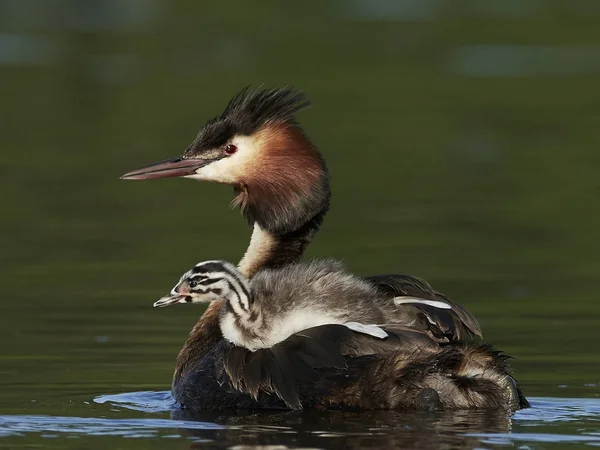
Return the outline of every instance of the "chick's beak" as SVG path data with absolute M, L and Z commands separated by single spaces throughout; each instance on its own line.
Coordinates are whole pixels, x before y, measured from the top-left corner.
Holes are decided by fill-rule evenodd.
M 185 295 L 171 294 L 172 295 L 165 296 L 156 301 L 153 305 L 155 307 L 164 307 L 179 303 L 186 303 L 191 302 L 191 297 Z
M 140 169 L 129 172 L 120 177 L 120 179 L 127 180 L 142 180 L 193 175 L 197 169 L 206 165 L 212 161 L 204 159 L 185 159 L 181 157 L 178 157 L 151 164 Z

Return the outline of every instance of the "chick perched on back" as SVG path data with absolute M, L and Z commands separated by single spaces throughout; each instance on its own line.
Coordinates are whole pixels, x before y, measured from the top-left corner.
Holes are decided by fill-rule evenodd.
M 391 297 L 380 293 L 373 284 L 347 272 L 341 263 L 333 260 L 316 260 L 308 263 L 297 263 L 274 269 L 264 269 L 258 272 L 252 280 L 246 279 L 232 264 L 222 261 L 211 261 L 201 262 L 184 274 L 169 295 L 155 302 L 154 306 L 160 307 L 178 303 L 205 303 L 220 299 L 226 300 L 220 312 L 220 328 L 225 338 L 232 343 L 253 351 L 262 348 L 269 348 L 296 333 L 309 328 L 327 324 L 342 324 L 355 331 L 384 339 L 388 334 L 376 324 L 397 324 L 408 325 L 402 312 L 403 305 L 420 303 L 442 309 L 451 309 L 451 305 L 443 302 L 407 297 Z

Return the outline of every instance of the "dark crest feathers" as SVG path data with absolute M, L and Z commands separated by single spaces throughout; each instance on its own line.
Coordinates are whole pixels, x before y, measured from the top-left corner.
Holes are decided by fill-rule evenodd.
M 295 123 L 295 113 L 311 105 L 310 101 L 304 93 L 292 87 L 265 89 L 257 89 L 253 90 L 248 86 L 232 98 L 221 115 L 220 120 L 230 121 L 245 126 L 249 132 L 255 131 L 263 125 L 269 123 L 282 122 Z
M 186 155 L 191 156 L 200 151 L 219 147 L 225 144 L 235 135 L 251 135 L 267 124 L 274 123 L 287 123 L 297 125 L 295 114 L 302 109 L 312 105 L 305 93 L 292 87 L 274 88 L 259 88 L 253 89 L 248 85 L 230 100 L 223 113 L 207 122 L 200 132 L 192 145 L 187 150 Z

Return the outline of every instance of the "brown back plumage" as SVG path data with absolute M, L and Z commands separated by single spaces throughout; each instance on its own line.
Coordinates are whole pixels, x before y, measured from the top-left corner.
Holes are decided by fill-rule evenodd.
M 440 346 L 426 334 L 407 328 L 395 326 L 383 326 L 390 338 L 382 340 L 354 332 L 341 325 L 326 325 L 305 330 L 270 348 L 251 352 L 236 346 L 226 349 L 221 383 L 230 383 L 235 390 L 248 394 L 256 401 L 262 401 L 265 395 L 274 395 L 292 409 L 307 407 L 374 409 L 453 409 L 482 408 L 511 410 L 529 405 L 508 372 L 505 356 L 486 345 L 468 346 Z

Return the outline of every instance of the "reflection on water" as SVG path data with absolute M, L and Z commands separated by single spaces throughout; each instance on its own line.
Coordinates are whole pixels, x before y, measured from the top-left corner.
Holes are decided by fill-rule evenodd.
M 54 433 L 63 433 L 73 436 L 83 436 L 87 435 L 96 436 L 110 435 L 115 436 L 124 436 L 136 438 L 147 437 L 153 437 L 163 435 L 165 430 L 172 432 L 174 428 L 190 430 L 195 429 L 205 430 L 220 429 L 224 427 L 215 424 L 196 421 L 192 421 L 161 419 L 114 419 L 67 417 L 39 416 L 0 416 L 0 436 L 22 435 L 28 433 L 41 433 L 45 438 Z
M 168 391 L 156 392 L 139 392 L 98 396 L 94 403 L 104 405 L 120 416 L 126 416 L 136 411 L 146 413 L 140 418 L 95 418 L 42 416 L 0 416 L 0 436 L 7 437 L 21 436 L 38 437 L 49 443 L 49 438 L 60 439 L 88 436 L 119 436 L 131 438 L 151 438 L 189 440 L 191 448 L 200 443 L 219 448 L 233 448 L 237 446 L 285 446 L 291 448 L 413 448 L 424 449 L 493 447 L 514 444 L 521 446 L 539 443 L 556 444 L 583 443 L 600 445 L 600 399 L 531 398 L 532 407 L 518 412 L 511 417 L 504 413 L 489 411 L 470 411 L 423 413 L 404 413 L 389 411 L 374 411 L 359 413 L 314 411 L 294 412 L 269 412 L 195 413 L 174 409 L 174 403 Z M 167 412 L 171 418 L 160 418 Z

